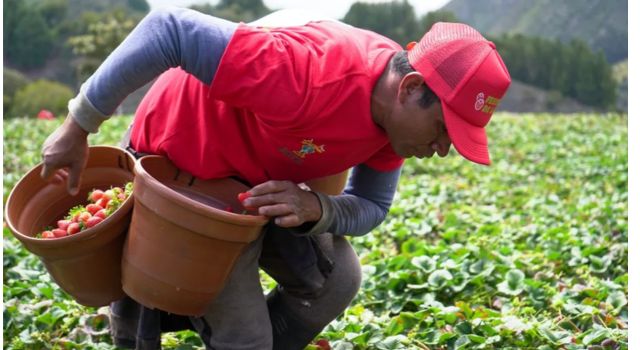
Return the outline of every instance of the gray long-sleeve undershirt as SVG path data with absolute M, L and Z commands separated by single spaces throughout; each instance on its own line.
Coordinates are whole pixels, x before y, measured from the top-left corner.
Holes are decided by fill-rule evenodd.
M 192 10 L 176 8 L 154 10 L 142 20 L 123 42 L 82 86 L 79 95 L 69 102 L 70 113 L 82 128 L 90 132 L 97 132 L 101 123 L 108 118 L 128 95 L 172 67 L 180 67 L 207 85 L 211 83 L 221 57 L 238 24 L 203 14 Z M 336 196 L 318 194 L 323 210 L 322 219 L 309 228 L 308 234 L 327 232 L 342 235 L 363 235 L 379 225 L 385 218 L 393 199 L 401 169 L 385 172 L 378 171 L 362 164 L 353 168 L 348 184 L 343 194 Z

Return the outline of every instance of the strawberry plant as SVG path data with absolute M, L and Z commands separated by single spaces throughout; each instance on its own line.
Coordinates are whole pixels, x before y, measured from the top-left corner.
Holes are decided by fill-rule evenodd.
M 627 116 L 597 115 L 497 114 L 488 128 L 493 165 L 485 168 L 464 160 L 453 151 L 446 159 L 407 160 L 393 205 L 386 220 L 370 234 L 349 239 L 361 258 L 363 277 L 360 291 L 348 309 L 329 325 L 307 349 L 510 349 L 565 350 L 628 349 L 628 309 Z M 4 316 L 3 345 L 5 349 L 112 349 L 105 308 L 84 308 L 68 298 L 51 280 L 38 259 L 23 248 L 4 228 Z M 4 121 L 4 199 L 19 177 L 39 161 L 40 145 L 61 121 L 14 119 Z M 132 118 L 111 118 L 98 134 L 91 136 L 91 144 L 116 144 Z M 196 333 L 186 331 L 163 334 L 162 341 L 164 349 L 203 349 Z M 262 274 L 264 288 L 272 288 L 276 283 Z

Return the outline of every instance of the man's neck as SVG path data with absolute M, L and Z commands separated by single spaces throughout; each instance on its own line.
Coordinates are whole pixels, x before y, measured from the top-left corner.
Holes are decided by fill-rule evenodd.
M 386 121 L 390 116 L 393 106 L 392 104 L 395 99 L 395 96 L 399 82 L 398 74 L 394 73 L 391 68 L 391 59 L 385 69 L 378 79 L 374 88 L 371 98 L 371 113 L 373 121 L 380 127 L 384 129 Z

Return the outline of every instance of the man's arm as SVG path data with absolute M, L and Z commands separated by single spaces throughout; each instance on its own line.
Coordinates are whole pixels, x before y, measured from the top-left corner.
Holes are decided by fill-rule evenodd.
M 69 103 L 70 113 L 81 127 L 90 132 L 97 132 L 99 125 L 111 115 L 122 101 L 131 93 L 172 67 L 180 67 L 206 84 L 210 84 L 217 69 L 221 56 L 238 24 L 203 14 L 193 10 L 177 8 L 168 8 L 153 11 L 144 18 L 128 36 L 111 54 L 91 77 L 84 83 L 78 96 Z
M 86 163 L 88 154 L 87 132 L 97 132 L 101 123 L 109 117 L 126 96 L 170 68 L 179 66 L 206 84 L 210 84 L 217 69 L 221 57 L 237 25 L 231 22 L 205 15 L 192 10 L 169 8 L 171 9 L 154 11 L 147 15 L 120 45 L 111 54 L 92 76 L 82 87 L 78 96 L 69 102 L 69 114 L 63 124 L 46 139 L 42 148 L 43 167 L 40 176 L 47 181 L 53 181 L 57 178 L 66 178 L 68 191 L 72 196 L 77 193 L 81 175 Z

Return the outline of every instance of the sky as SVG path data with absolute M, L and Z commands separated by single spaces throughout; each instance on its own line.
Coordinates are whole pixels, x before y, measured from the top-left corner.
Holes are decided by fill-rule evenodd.
M 313 0 L 263 0 L 264 4 L 271 9 L 296 8 L 310 11 L 320 15 L 336 19 L 343 18 L 355 0 Z M 436 10 L 445 5 L 450 0 L 409 0 L 415 11 L 418 16 L 423 15 L 430 11 Z M 215 0 L 210 1 L 204 0 L 147 0 L 152 9 L 168 5 L 182 6 L 186 7 L 192 4 L 210 3 L 215 4 L 219 2 Z M 368 2 L 372 3 L 379 2 L 385 2 L 390 0 L 359 0 L 362 2 Z

